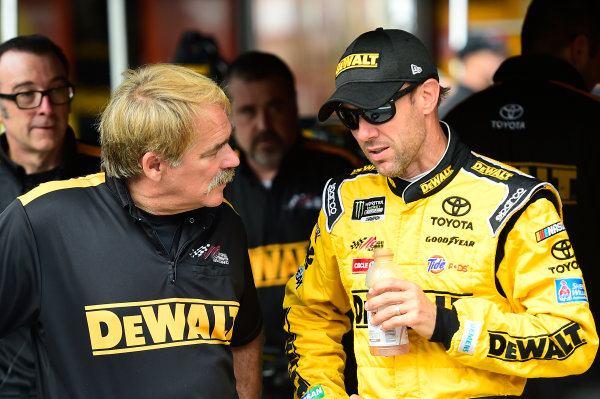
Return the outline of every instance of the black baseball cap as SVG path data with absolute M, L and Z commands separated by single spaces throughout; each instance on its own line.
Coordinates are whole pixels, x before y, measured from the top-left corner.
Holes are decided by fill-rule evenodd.
M 335 79 L 336 90 L 333 94 L 321 107 L 318 113 L 318 118 L 322 123 L 332 114 L 339 103 L 344 102 L 363 109 L 374 109 L 384 104 L 407 82 L 423 82 L 428 79 L 434 78 L 439 81 L 437 67 L 430 53 L 421 41 L 415 36 L 408 32 L 402 30 L 377 28 L 376 30 L 363 33 L 351 43 L 341 57 L 337 66 Z

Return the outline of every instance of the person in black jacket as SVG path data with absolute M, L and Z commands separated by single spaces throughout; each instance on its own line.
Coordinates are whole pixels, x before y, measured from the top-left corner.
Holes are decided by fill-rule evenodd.
M 287 65 L 278 57 L 269 53 L 251 51 L 241 55 L 230 65 L 224 84 L 232 102 L 233 139 L 240 156 L 240 165 L 233 181 L 225 188 L 225 196 L 233 205 L 244 221 L 248 234 L 249 251 L 259 297 L 265 320 L 264 368 L 263 375 L 263 398 L 289 398 L 293 393 L 287 375 L 287 361 L 284 356 L 283 308 L 284 286 L 303 261 L 308 245 L 307 238 L 315 224 L 322 204 L 321 194 L 327 179 L 362 165 L 360 158 L 349 151 L 320 141 L 303 138 L 300 128 L 294 77 Z
M 596 0 L 532 0 L 523 23 L 521 36 L 522 54 L 505 60 L 494 74 L 494 86 L 473 95 L 448 112 L 444 120 L 454 127 L 464 142 L 477 152 L 511 164 L 526 172 L 551 183 L 559 190 L 564 206 L 564 225 L 570 234 L 572 248 L 576 250 L 578 262 L 572 262 L 571 253 L 557 254 L 555 264 L 548 265 L 548 269 L 557 277 L 570 268 L 580 268 L 589 286 L 590 306 L 597 321 L 600 316 L 600 297 L 593 288 L 593 284 L 600 282 L 600 274 L 596 259 L 596 239 L 592 233 L 600 221 L 600 211 L 597 204 L 600 194 L 596 170 L 595 147 L 600 111 L 600 100 L 589 93 L 600 80 L 600 2 Z M 526 397 L 561 397 L 588 388 L 595 396 L 600 394 L 600 365 L 597 358 L 595 363 L 584 375 L 551 381 L 533 381 L 526 387 Z
M 16 198 L 43 182 L 74 177 L 100 171 L 99 150 L 95 156 L 95 147 L 78 142 L 68 124 L 71 101 L 74 95 L 74 89 L 68 77 L 68 62 L 62 50 L 47 37 L 40 35 L 17 36 L 0 44 L 0 121 L 5 131 L 0 137 L 0 213 Z M 29 335 L 22 329 L 0 340 L 0 397 L 34 396 L 35 368 Z

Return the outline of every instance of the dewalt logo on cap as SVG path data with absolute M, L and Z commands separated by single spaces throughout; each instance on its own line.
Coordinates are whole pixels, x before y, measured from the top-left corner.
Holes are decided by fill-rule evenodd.
M 345 57 L 338 63 L 335 76 L 337 77 L 340 73 L 348 69 L 355 68 L 377 68 L 378 66 L 377 61 L 379 57 L 379 53 L 359 53 L 355 54 L 351 54 Z

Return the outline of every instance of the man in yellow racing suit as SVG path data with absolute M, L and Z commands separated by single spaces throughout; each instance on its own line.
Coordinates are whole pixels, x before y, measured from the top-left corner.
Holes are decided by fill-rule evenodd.
M 561 217 L 561 201 L 554 187 L 471 151 L 461 143 L 447 125 L 437 120 L 438 76 L 415 83 L 414 93 L 387 103 L 396 108 L 387 123 L 375 123 L 370 108 L 341 92 L 343 70 L 336 79 L 337 93 L 348 97 L 331 102 L 351 105 L 340 115 L 373 164 L 328 182 L 323 193 L 323 206 L 312 234 L 305 262 L 287 285 L 284 303 L 289 369 L 298 398 L 345 398 L 343 375 L 345 358 L 340 339 L 351 326 L 345 312 L 354 311 L 354 347 L 358 370 L 358 389 L 361 398 L 471 398 L 521 394 L 528 377 L 555 377 L 582 373 L 591 365 L 598 347 L 598 337 L 587 299 L 586 288 Z M 395 145 L 386 141 L 386 126 L 408 120 L 399 114 L 409 109 L 424 118 L 423 142 L 435 155 L 430 158 L 415 150 L 426 170 L 413 172 L 414 161 L 398 176 L 388 172 L 388 166 L 395 161 L 387 157 Z M 409 326 L 410 352 L 405 355 L 387 357 L 370 355 L 366 311 L 393 304 L 388 311 L 378 312 L 372 321 L 386 329 L 402 325 Z M 377 247 L 391 248 L 405 281 L 396 280 L 373 286 L 368 294 L 364 277 Z M 346 51 L 342 60 L 350 54 L 380 54 L 377 68 L 384 68 L 392 50 L 377 48 L 381 35 L 413 41 L 419 40 L 406 32 L 377 30 L 360 36 Z M 319 118 L 326 119 L 333 110 L 322 106 Z M 351 112 L 361 113 L 354 122 L 344 120 Z M 416 66 L 427 71 L 426 60 Z M 354 73 L 374 73 L 371 68 Z

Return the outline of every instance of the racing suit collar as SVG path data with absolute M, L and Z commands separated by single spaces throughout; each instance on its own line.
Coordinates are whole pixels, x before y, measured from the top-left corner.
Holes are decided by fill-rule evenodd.
M 388 184 L 393 193 L 402 198 L 405 203 L 410 203 L 437 193 L 453 179 L 466 161 L 469 153 L 469 149 L 459 141 L 458 137 L 445 122 L 439 121 L 442 129 L 448 138 L 448 144 L 444 155 L 435 167 L 425 175 L 418 180 L 412 183 L 399 177 L 387 178 Z

